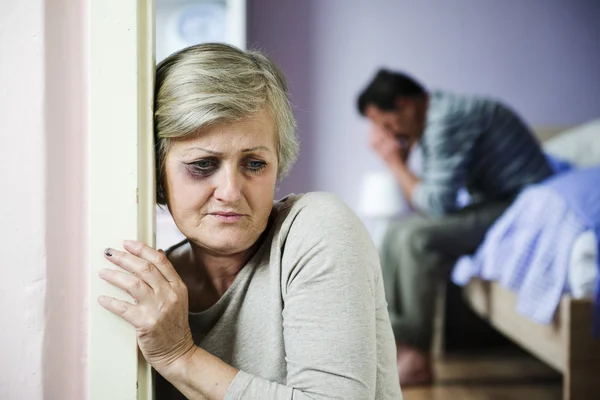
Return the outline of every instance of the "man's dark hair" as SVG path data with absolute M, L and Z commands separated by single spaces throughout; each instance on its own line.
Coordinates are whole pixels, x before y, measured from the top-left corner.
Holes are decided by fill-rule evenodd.
M 409 97 L 413 98 L 426 94 L 426 91 L 420 83 L 411 77 L 405 74 L 384 69 L 380 69 L 372 80 L 359 96 L 358 101 L 358 109 L 361 115 L 365 115 L 367 106 L 371 104 L 384 111 L 390 111 L 395 109 L 395 102 L 398 97 Z

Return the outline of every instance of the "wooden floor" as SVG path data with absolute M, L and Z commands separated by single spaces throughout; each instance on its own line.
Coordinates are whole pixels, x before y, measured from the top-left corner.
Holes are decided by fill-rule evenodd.
M 404 400 L 555 400 L 561 400 L 561 376 L 556 372 L 537 360 L 525 354 L 498 354 L 490 356 L 449 356 L 437 361 L 435 366 L 436 378 L 436 383 L 430 387 L 403 388 Z

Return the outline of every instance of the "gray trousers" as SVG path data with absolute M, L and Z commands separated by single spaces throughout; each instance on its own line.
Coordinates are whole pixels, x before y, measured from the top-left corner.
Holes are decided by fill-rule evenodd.
M 482 241 L 488 229 L 510 204 L 510 201 L 475 205 L 438 219 L 434 219 L 420 215 L 412 215 L 394 222 L 390 225 L 383 242 L 380 255 L 387 302 L 392 326 L 396 340 L 428 352 L 432 343 L 436 296 L 439 281 L 447 277 L 450 270 L 460 256 L 473 253 Z

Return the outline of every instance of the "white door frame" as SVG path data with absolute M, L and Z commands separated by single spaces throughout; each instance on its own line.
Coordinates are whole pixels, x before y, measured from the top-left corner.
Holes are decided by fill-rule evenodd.
M 89 255 L 90 259 L 89 296 L 89 330 L 87 351 L 88 365 L 88 398 L 94 400 L 150 400 L 153 396 L 150 369 L 144 359 L 138 354 L 135 331 L 129 324 L 100 307 L 97 301 L 98 295 L 105 294 L 122 298 L 126 297 L 122 292 L 97 277 L 99 269 L 113 266 L 101 256 L 105 247 L 121 248 L 123 239 L 137 239 L 154 246 L 154 159 L 152 125 L 152 108 L 154 65 L 154 0 L 103 0 L 89 2 L 89 88 L 90 92 L 89 105 L 90 136 L 89 145 L 89 191 L 88 218 L 90 230 Z
M 102 255 L 105 247 L 121 248 L 122 240 L 136 238 L 154 247 L 155 241 L 155 179 L 153 125 L 153 102 L 155 59 L 155 0 L 91 0 L 87 3 L 89 8 L 89 101 L 88 196 L 87 215 L 89 230 L 88 261 L 90 266 L 88 284 L 89 295 L 87 357 L 87 398 L 93 400 L 151 400 L 153 396 L 151 370 L 137 349 L 135 331 L 129 324 L 99 306 L 97 300 L 98 295 L 105 294 L 120 298 L 127 298 L 121 291 L 98 278 L 98 270 L 112 266 Z M 246 40 L 246 0 L 226 0 L 228 12 L 228 42 L 244 49 Z

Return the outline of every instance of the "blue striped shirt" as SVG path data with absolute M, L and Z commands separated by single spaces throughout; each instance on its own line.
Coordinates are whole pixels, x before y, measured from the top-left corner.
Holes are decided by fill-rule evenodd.
M 447 92 L 436 91 L 430 94 L 426 126 L 421 142 L 423 157 L 423 167 L 421 181 L 413 191 L 412 202 L 415 207 L 432 216 L 442 216 L 458 209 L 457 192 L 466 187 L 474 203 L 509 199 L 515 196 L 527 185 L 538 182 L 552 175 L 552 171 L 536 139 L 530 130 L 514 112 L 504 105 L 491 99 L 455 95 Z

